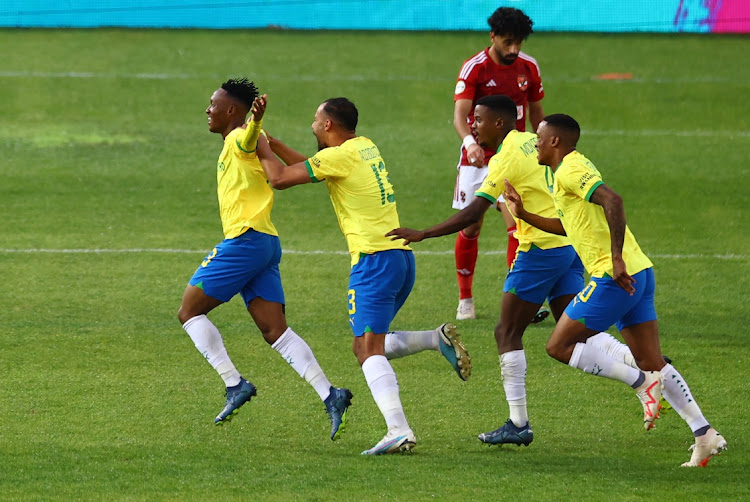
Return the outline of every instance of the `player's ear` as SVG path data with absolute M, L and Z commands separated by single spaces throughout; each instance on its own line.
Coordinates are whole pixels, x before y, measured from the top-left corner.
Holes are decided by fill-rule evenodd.
M 558 136 L 552 136 L 550 143 L 550 146 L 554 148 L 555 147 L 557 147 L 560 143 L 560 137 Z

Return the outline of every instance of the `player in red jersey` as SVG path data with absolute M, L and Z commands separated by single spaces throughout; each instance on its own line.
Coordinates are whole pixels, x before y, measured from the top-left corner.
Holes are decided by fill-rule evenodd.
M 526 128 L 527 115 L 534 132 L 544 116 L 541 100 L 544 96 L 539 67 L 534 59 L 520 50 L 523 43 L 532 32 L 533 21 L 519 9 L 501 6 L 489 18 L 491 46 L 464 62 L 459 73 L 454 96 L 454 126 L 459 136 L 463 141 L 454 196 L 453 208 L 460 210 L 469 205 L 488 172 L 487 162 L 497 152 L 484 149 L 477 144 L 471 129 L 476 101 L 483 96 L 500 94 L 508 96 L 517 104 L 517 117 L 516 130 L 524 132 Z M 455 257 L 459 290 L 459 303 L 456 316 L 459 320 L 476 318 L 472 292 L 473 275 L 477 259 L 478 239 L 482 224 L 481 220 L 458 233 L 455 248 Z M 498 200 L 498 208 L 503 214 L 509 237 L 507 256 L 509 268 L 514 258 L 518 242 L 513 235 L 515 231 L 515 224 L 503 201 Z M 543 320 L 549 311 L 544 309 L 536 319 Z

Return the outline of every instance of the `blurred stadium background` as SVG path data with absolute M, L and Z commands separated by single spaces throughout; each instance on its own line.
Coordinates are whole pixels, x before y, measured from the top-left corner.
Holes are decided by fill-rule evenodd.
M 0 8 L 0 27 L 115 27 L 182 28 L 263 28 L 361 30 L 472 30 L 485 31 L 487 27 L 479 12 L 491 13 L 497 6 L 508 5 L 525 11 L 534 21 L 536 31 L 611 32 L 689 32 L 750 33 L 750 2 L 743 0 L 597 0 L 584 2 L 573 0 L 558 1 L 516 0 L 501 2 L 490 0 L 357 0 L 257 0 L 253 1 L 183 0 L 65 0 L 53 3 L 46 0 L 5 0 Z

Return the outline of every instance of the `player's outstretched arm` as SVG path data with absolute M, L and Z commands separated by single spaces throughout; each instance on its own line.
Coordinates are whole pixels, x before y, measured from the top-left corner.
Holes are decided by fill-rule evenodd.
M 567 235 L 563 227 L 560 219 L 543 217 L 533 213 L 528 212 L 524 209 L 523 202 L 520 195 L 510 183 L 507 179 L 504 180 L 505 186 L 504 197 L 506 201 L 506 205 L 511 213 L 520 219 L 539 229 L 552 234 L 563 235 Z
M 627 272 L 625 263 L 622 257 L 622 251 L 624 240 L 626 224 L 623 198 L 602 182 L 594 191 L 588 201 L 602 206 L 610 230 L 611 242 L 611 249 L 613 265 L 613 278 L 618 285 L 631 295 L 635 292 L 634 285 L 635 281 Z
M 268 140 L 271 150 L 288 165 L 304 162 L 308 157 L 298 152 L 276 138 L 268 135 Z
M 399 227 L 388 232 L 385 236 L 390 237 L 392 241 L 402 239 L 404 240 L 403 245 L 405 246 L 411 243 L 416 242 L 420 242 L 425 239 L 424 231 L 417 230 L 406 227 Z
M 266 106 L 267 95 L 263 95 L 255 99 L 251 107 L 252 114 L 251 118 L 244 127 L 244 131 L 237 139 L 239 146 L 246 152 L 255 152 L 257 148 L 258 139 L 261 133 L 262 122 Z
M 414 242 L 419 242 L 425 239 L 437 237 L 454 233 L 459 231 L 479 221 L 491 205 L 491 202 L 483 197 L 475 197 L 468 206 L 444 221 L 425 230 L 421 231 L 403 227 L 395 229 L 387 233 L 385 237 L 392 237 L 392 240 L 405 239 L 404 245 Z
M 261 165 L 272 188 L 282 190 L 300 184 L 310 183 L 311 179 L 304 162 L 301 162 L 286 166 L 278 159 L 272 150 L 266 138 L 260 137 L 258 143 L 258 155 Z

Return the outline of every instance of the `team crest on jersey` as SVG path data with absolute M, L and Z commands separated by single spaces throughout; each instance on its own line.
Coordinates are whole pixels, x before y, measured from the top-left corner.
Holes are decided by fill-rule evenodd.
M 517 78 L 517 83 L 520 90 L 525 91 L 528 87 L 528 82 L 526 76 L 527 75 L 518 75 Z
M 466 87 L 466 85 L 464 81 L 463 80 L 459 80 L 456 85 L 454 93 L 457 95 L 460 94 L 465 91 Z

